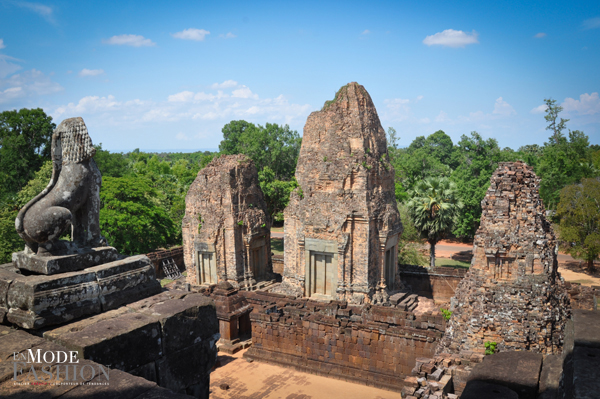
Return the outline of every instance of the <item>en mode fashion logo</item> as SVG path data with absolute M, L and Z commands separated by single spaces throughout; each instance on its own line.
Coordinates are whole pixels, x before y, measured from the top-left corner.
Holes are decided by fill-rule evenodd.
M 45 351 L 28 349 L 27 351 L 19 353 L 13 353 L 13 380 L 15 385 L 109 385 L 109 368 L 100 364 L 90 363 L 80 364 L 76 351 Z

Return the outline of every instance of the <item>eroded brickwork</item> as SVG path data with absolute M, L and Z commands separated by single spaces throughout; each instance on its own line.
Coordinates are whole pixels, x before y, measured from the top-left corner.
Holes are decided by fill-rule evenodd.
M 429 313 L 418 316 L 411 312 L 391 307 L 365 305 L 355 306 L 335 301 L 326 303 L 262 292 L 248 292 L 243 294 L 254 307 L 251 317 L 253 345 L 244 356 L 293 367 L 309 372 L 399 391 L 403 386 L 403 377 L 410 374 L 415 365 L 415 359 L 432 356 L 445 328 L 445 322 L 442 316 Z
M 186 279 L 193 284 L 215 284 L 220 281 L 228 281 L 236 287 L 254 287 L 257 281 L 272 279 L 271 249 L 270 244 L 270 226 L 263 194 L 259 186 L 257 172 L 252 160 L 244 155 L 230 155 L 216 158 L 199 172 L 186 197 L 186 212 L 182 225 L 184 260 L 188 274 Z
M 328 101 L 321 111 L 313 112 L 306 122 L 296 175 L 300 187 L 292 193 L 289 205 L 285 211 L 285 255 L 282 292 L 290 295 L 343 300 L 353 303 L 375 302 L 380 303 L 387 301 L 387 292 L 394 290 L 399 283 L 397 276 L 397 241 L 402 228 L 394 194 L 394 171 L 389 161 L 385 134 L 370 96 L 362 85 L 350 83 L 339 90 L 333 101 Z
M 481 223 L 474 240 L 473 258 L 471 268 L 458 287 L 452 302 L 454 312 L 438 352 L 460 353 L 464 351 L 484 352 L 486 341 L 497 342 L 499 351 L 524 350 L 548 354 L 561 352 L 564 338 L 564 325 L 570 314 L 570 305 L 564 282 L 557 271 L 556 250 L 556 240 L 538 192 L 540 180 L 529 166 L 521 162 L 501 163 L 491 178 L 491 185 L 483 201 Z

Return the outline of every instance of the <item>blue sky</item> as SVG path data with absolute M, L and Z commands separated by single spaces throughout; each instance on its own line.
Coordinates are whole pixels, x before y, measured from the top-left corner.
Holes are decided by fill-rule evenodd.
M 566 109 L 561 116 L 569 119 L 568 128 L 583 130 L 594 144 L 600 144 L 600 1 L 459 2 L 315 2 L 309 1 L 237 2 L 57 1 L 29 2 L 0 0 L 0 110 L 41 107 L 58 122 L 68 117 L 83 116 L 94 142 L 112 151 L 143 150 L 190 150 L 218 148 L 222 126 L 232 120 L 243 119 L 263 125 L 267 122 L 287 124 L 301 133 L 307 116 L 328 101 L 343 84 L 353 81 L 363 84 L 372 97 L 385 130 L 392 125 L 399 133 L 401 146 L 407 146 L 416 137 L 443 129 L 456 143 L 461 136 L 477 130 L 484 138 L 495 137 L 501 146 L 516 149 L 525 144 L 542 144 L 551 135 L 545 129 L 543 99 L 553 97 Z

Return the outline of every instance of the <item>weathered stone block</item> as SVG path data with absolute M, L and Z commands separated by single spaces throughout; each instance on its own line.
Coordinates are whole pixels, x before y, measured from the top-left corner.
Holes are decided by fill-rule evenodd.
M 114 309 L 122 305 L 134 302 L 146 297 L 157 294 L 161 291 L 160 283 L 156 280 L 153 265 L 147 256 L 143 255 L 137 255 L 123 259 L 93 267 L 85 270 L 95 273 L 98 283 L 99 291 L 99 295 L 103 311 Z
M 468 381 L 482 381 L 507 387 L 518 393 L 519 399 L 536 399 L 539 380 L 543 358 L 543 354 L 521 351 L 514 351 L 512 352 L 503 352 L 487 356 L 484 361 L 476 365 L 470 375 Z
M 83 271 L 64 273 L 59 275 L 19 276 L 14 279 L 8 290 L 7 299 L 9 310 L 7 318 L 10 322 L 27 329 L 36 329 L 44 326 L 63 323 L 90 314 L 98 313 L 101 309 L 98 285 L 94 271 Z
M 0 324 L 4 323 L 6 316 L 8 312 L 9 308 L 7 297 L 9 287 L 15 278 L 19 277 L 21 275 L 13 271 L 8 268 L 2 268 L 0 271 Z
M 19 330 L 3 329 L 0 333 L 0 363 L 9 360 L 12 366 L 12 358 L 15 353 L 32 348 L 44 342 L 44 339 Z M 2 326 L 3 328 L 7 327 Z
M 539 382 L 538 395 L 537 399 L 558 399 L 558 394 L 562 371 L 563 371 L 563 360 L 561 356 L 555 355 L 545 355 L 543 361 Z
M 580 346 L 596 348 L 600 348 L 600 318 L 597 311 L 583 310 L 575 310 L 573 313 L 573 318 L 574 328 L 573 332 L 574 336 L 574 346 Z
M 93 266 L 117 260 L 119 255 L 116 249 L 112 247 L 100 247 L 96 248 L 86 248 L 75 254 L 56 256 L 38 256 L 37 254 L 21 252 L 13 253 L 13 262 L 18 269 L 40 274 L 50 275 L 81 270 Z
M 93 385 L 97 382 L 105 382 L 104 376 L 98 376 L 90 381 L 91 384 L 79 385 L 62 396 L 61 399 L 78 399 L 82 398 L 91 399 L 104 399 L 108 398 L 133 399 L 157 387 L 155 383 L 148 381 L 143 378 L 133 376 L 119 370 L 110 370 L 110 383 L 107 385 Z
M 177 392 L 184 390 L 187 386 L 199 383 L 208 386 L 211 368 L 215 365 L 217 356 L 216 342 L 218 339 L 218 333 L 209 340 L 204 341 L 174 353 L 168 354 L 156 362 L 159 376 L 159 385 Z
M 491 383 L 482 381 L 470 381 L 463 392 L 460 397 L 462 399 L 483 399 L 481 398 L 490 399 L 520 399 L 519 395 L 508 387 Z
M 126 308 L 121 308 L 43 333 L 44 337 L 60 344 L 71 350 L 77 351 L 80 358 L 89 359 L 119 370 L 128 371 L 154 361 L 162 356 L 161 331 L 160 324 L 151 316 L 139 313 L 129 312 Z
M 165 292 L 129 305 L 128 308 L 152 318 L 160 323 L 162 334 L 163 353 L 167 355 L 206 340 L 210 340 L 218 329 L 218 323 L 214 303 L 211 299 L 201 294 L 174 290 Z
M 576 347 L 573 350 L 573 399 L 588 399 L 597 398 L 600 391 L 600 381 L 598 378 L 598 370 L 600 370 L 600 348 L 592 347 Z

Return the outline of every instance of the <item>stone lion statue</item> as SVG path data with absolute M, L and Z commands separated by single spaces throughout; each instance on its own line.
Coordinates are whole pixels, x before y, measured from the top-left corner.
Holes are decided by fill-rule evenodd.
M 53 171 L 51 179 L 47 187 L 21 209 L 15 221 L 15 226 L 18 233 L 26 242 L 26 252 L 32 252 L 42 256 L 61 255 L 76 253 L 78 249 L 99 247 L 107 244 L 100 232 L 99 222 L 101 174 L 93 158 L 95 150 L 82 117 L 63 120 L 52 135 L 51 153 L 53 164 Z M 71 242 L 58 240 L 69 226 L 71 226 Z

